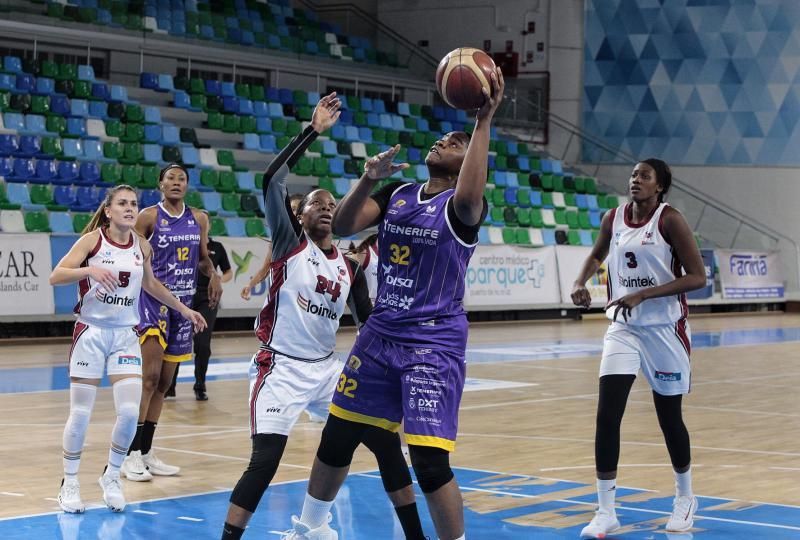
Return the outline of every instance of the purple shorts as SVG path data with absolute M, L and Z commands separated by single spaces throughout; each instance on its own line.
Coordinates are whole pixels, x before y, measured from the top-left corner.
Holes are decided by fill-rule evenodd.
M 331 414 L 343 419 L 377 426 L 392 431 L 398 431 L 402 419 L 408 444 L 441 448 L 450 451 L 454 451 L 458 420 L 458 411 L 464 385 L 466 368 L 464 351 L 430 348 L 419 346 L 405 346 L 385 340 L 367 328 L 362 328 L 340 377 L 330 410 Z
M 179 313 L 163 304 L 143 290 L 140 297 L 139 309 L 140 313 L 140 322 L 137 328 L 141 344 L 150 336 L 157 336 L 164 350 L 163 361 L 182 362 L 192 359 L 193 343 L 193 327 L 191 321 L 186 319 Z M 190 295 L 178 297 L 184 305 L 191 307 L 193 297 Z

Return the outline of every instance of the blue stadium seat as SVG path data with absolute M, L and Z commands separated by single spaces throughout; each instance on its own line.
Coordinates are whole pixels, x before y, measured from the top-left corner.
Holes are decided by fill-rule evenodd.
M 70 115 L 78 117 L 85 117 L 89 115 L 88 101 L 81 99 L 72 99 L 70 106 Z
M 13 165 L 13 170 L 6 180 L 16 182 L 26 181 L 35 176 L 35 166 L 33 160 L 22 158 L 15 158 Z
M 204 80 L 205 89 L 205 93 L 209 95 L 215 95 L 219 96 L 221 92 L 221 82 L 214 80 Z
M 393 129 L 392 115 L 384 113 L 379 115 L 380 128 L 389 130 Z
M 270 118 L 262 117 L 258 117 L 256 120 L 256 129 L 258 133 L 270 133 L 272 130 L 272 122 Z
M 263 101 L 254 101 L 253 104 L 253 115 L 260 119 L 269 115 L 269 108 L 267 103 Z
M 53 79 L 45 77 L 38 77 L 36 81 L 36 89 L 35 93 L 41 95 L 50 95 L 54 94 L 55 90 L 55 82 Z
M 506 144 L 507 150 L 507 154 L 511 156 L 516 156 L 518 155 L 518 151 L 517 142 L 515 141 L 507 141 Z
M 222 99 L 223 111 L 227 113 L 231 113 L 235 114 L 239 112 L 239 101 L 238 97 L 234 96 L 224 96 Z
M 72 234 L 73 230 L 72 217 L 66 212 L 57 211 L 49 213 L 49 225 L 52 232 L 58 234 Z
M 368 127 L 359 127 L 358 130 L 358 140 L 365 143 L 371 143 L 373 140 L 372 134 L 372 130 Z
M 181 154 L 182 158 L 181 161 L 186 165 L 194 166 L 198 165 L 200 161 L 198 149 L 192 147 L 185 146 L 181 148 Z
M 583 209 L 588 209 L 588 203 L 587 196 L 584 194 L 576 194 L 575 197 L 575 203 L 578 208 Z
M 416 175 L 417 179 L 426 181 L 429 180 L 429 172 L 427 166 L 423 164 L 418 164 L 415 168 Z
M 239 101 L 238 111 L 234 111 L 240 115 L 247 116 L 253 116 L 254 111 L 253 108 L 253 103 L 251 100 L 242 98 Z
M 116 102 L 128 102 L 128 96 L 126 88 L 122 86 L 118 85 L 111 85 L 110 90 L 109 101 Z
M 110 161 L 110 159 L 106 159 L 103 154 L 102 142 L 100 140 L 92 139 L 84 139 L 83 142 L 84 159 L 92 161 Z
M 25 125 L 24 130 L 20 131 L 23 133 L 34 134 L 42 134 L 46 133 L 45 117 L 40 115 L 29 114 L 25 116 Z
M 85 161 L 80 166 L 80 175 L 81 183 L 88 183 L 93 184 L 100 181 L 101 175 L 100 171 L 95 162 Z
M 9 157 L 0 157 L 0 176 L 7 177 L 13 170 L 13 158 Z
M 345 140 L 351 142 L 359 140 L 359 133 L 358 129 L 354 126 L 345 126 Z
M 579 230 L 579 236 L 581 241 L 581 245 L 586 246 L 592 246 L 593 244 L 591 232 L 586 230 Z
M 341 196 L 349 192 L 351 184 L 350 179 L 344 178 L 335 178 L 333 181 L 335 190 L 337 195 Z
M 266 96 L 267 101 L 272 102 L 279 102 L 280 94 L 278 89 L 274 87 L 266 87 L 265 98 Z
M 420 131 L 426 132 L 430 131 L 428 120 L 424 118 L 418 118 L 417 121 L 417 130 Z
M 419 148 L 413 147 L 407 148 L 408 156 L 408 163 L 419 163 L 422 159 L 422 153 Z
M 140 194 L 139 201 L 140 207 L 144 208 L 158 204 L 161 200 L 161 195 L 160 191 L 156 190 L 142 190 Z
M 0 73 L 0 90 L 7 91 L 11 91 L 16 90 L 16 78 L 13 74 Z
M 454 131 L 452 123 L 448 121 L 443 121 L 441 122 L 440 123 L 440 131 L 443 135 L 444 134 Z
M 488 169 L 491 170 L 495 170 L 495 155 L 489 153 L 488 158 Z
M 38 136 L 32 135 L 20 135 L 19 140 L 19 146 L 15 154 L 20 157 L 33 157 L 41 153 L 41 140 Z
M 221 195 L 217 192 L 202 192 L 203 205 L 206 210 L 210 212 L 219 212 L 221 209 Z
M 243 190 L 256 190 L 254 172 L 237 172 L 235 174 L 239 188 Z
M 76 191 L 76 199 L 71 208 L 75 210 L 84 211 L 94 211 L 99 204 L 97 191 L 92 186 L 79 186 Z
M 16 136 L 12 134 L 2 134 L 0 137 L 0 156 L 5 157 L 12 156 L 18 153 L 19 147 L 19 142 Z
M 87 137 L 87 132 L 86 121 L 82 118 L 70 117 L 72 118 L 67 118 L 67 133 L 74 136 L 81 137 Z
M 330 158 L 329 161 L 329 169 L 331 174 L 335 176 L 339 176 L 344 175 L 345 171 L 344 170 L 344 161 L 340 158 Z
M 531 204 L 531 206 L 536 207 L 541 207 L 542 205 L 542 196 L 540 191 L 536 190 L 531 190 L 530 198 Z
M 68 139 L 66 138 L 62 140 L 62 145 L 64 156 L 68 158 L 76 159 L 84 157 L 83 150 L 82 139 Z
M 191 105 L 190 97 L 185 91 L 181 90 L 176 90 L 173 95 L 173 103 L 174 107 L 184 109 L 191 110 L 193 109 Z M 198 108 L 193 110 L 199 110 Z
M 398 115 L 390 115 L 392 121 L 392 125 L 391 129 L 398 131 L 402 131 L 406 130 L 404 122 L 402 117 Z
M 293 95 L 293 91 L 289 89 L 284 88 L 280 88 L 279 91 L 278 101 L 282 104 L 294 104 Z
M 179 134 L 179 129 L 177 126 L 165 124 L 161 128 L 161 138 L 160 143 L 165 146 L 173 146 L 181 144 Z M 145 129 L 147 129 L 147 125 Z
M 160 125 L 156 124 L 146 124 L 144 127 L 144 142 L 151 143 L 157 143 L 161 141 L 162 137 L 162 129 Z
M 540 162 L 541 172 L 546 173 L 552 173 L 553 171 L 553 164 L 552 160 L 548 159 L 541 159 Z
M 76 203 L 76 196 L 75 189 L 70 185 L 57 185 L 54 189 L 54 201 L 56 205 L 71 207 Z
M 237 237 L 246 237 L 245 224 L 244 219 L 236 217 L 226 218 L 225 223 L 228 234 L 228 236 Z
M 267 105 L 269 105 L 269 116 L 274 118 L 277 117 L 284 117 L 283 109 L 280 103 L 271 102 Z
M 23 183 L 8 183 L 6 186 L 6 196 L 11 204 L 22 205 L 27 205 L 31 204 L 30 197 L 27 184 Z
M 78 71 L 77 76 L 78 80 L 87 81 L 91 82 L 95 80 L 95 75 L 92 65 L 78 65 Z
M 458 122 L 457 109 L 448 108 L 444 110 L 444 119 L 448 121 L 454 122 Z M 434 116 L 436 115 L 436 111 L 434 111 Z
M 16 89 L 18 93 L 27 93 L 29 94 L 34 92 L 36 86 L 35 79 L 32 75 L 20 73 L 16 75 Z
M 18 73 L 22 72 L 22 62 L 19 57 L 11 56 L 5 56 L 3 62 L 3 71 L 11 73 Z
M 79 174 L 79 167 L 77 163 L 73 161 L 62 161 L 58 163 L 58 177 L 62 180 L 66 181 L 71 180 L 78 178 Z
M 235 86 L 233 82 L 222 82 L 220 85 L 220 95 L 223 97 L 234 97 L 237 95 L 235 90 Z
M 553 229 L 548 229 L 546 228 L 541 230 L 544 243 L 544 245 L 549 246 L 556 245 L 555 232 Z
M 512 171 L 506 171 L 506 181 L 508 187 L 519 187 L 519 182 L 517 173 Z
M 272 153 L 276 153 L 277 152 L 275 136 L 270 134 L 261 134 L 259 137 L 259 144 L 261 151 Z
M 504 199 L 506 203 L 506 206 L 512 206 L 512 207 L 517 205 L 517 193 L 518 189 L 515 187 L 507 187 L 504 192 Z
M 491 244 L 488 232 L 488 227 L 484 226 L 482 226 L 479 230 L 478 239 L 480 244 Z
M 441 120 L 445 120 L 446 116 L 445 110 L 443 107 L 439 106 L 434 106 L 432 112 L 434 119 Z
M 108 103 L 104 101 L 91 101 L 89 104 L 89 116 L 95 118 L 99 118 L 104 120 L 108 119 Z
M 140 87 L 143 88 L 154 90 L 158 88 L 158 75 L 154 73 L 146 72 L 142 72 L 139 79 L 140 83 Z
M 397 112 L 399 115 L 406 116 L 410 116 L 411 114 L 409 104 L 406 102 L 400 101 L 402 102 L 397 102 Z
M 158 107 L 148 106 L 144 108 L 144 122 L 148 124 L 161 124 L 161 117 L 160 110 Z
M 369 112 L 366 117 L 368 127 L 380 127 L 380 119 L 378 114 L 373 112 Z
M 599 210 L 599 206 L 598 202 L 597 197 L 596 195 L 587 195 L 586 199 L 587 201 L 587 205 L 590 210 Z
M 106 83 L 98 82 L 94 82 L 91 87 L 92 97 L 96 99 L 104 101 L 108 101 L 111 96 L 109 88 Z
M 601 215 L 599 211 L 591 211 L 589 212 L 590 224 L 591 224 L 593 228 L 599 228 L 601 224 Z
M 245 133 L 243 141 L 243 149 L 247 150 L 261 151 L 260 144 L 259 139 L 259 135 L 255 133 Z
M 143 147 L 144 157 L 144 161 L 152 163 L 160 163 L 162 160 L 162 149 L 161 145 L 157 144 L 144 144 Z
M 525 156 L 519 156 L 517 158 L 519 171 L 527 172 L 531 171 L 529 158 Z
M 168 74 L 159 74 L 158 79 L 157 90 L 161 92 L 170 92 L 174 90 L 174 86 L 173 77 Z
M 499 187 L 507 187 L 506 175 L 504 171 L 495 171 L 494 180 L 495 178 L 495 185 Z M 491 170 L 493 168 L 490 163 L 489 169 Z
M 335 141 L 328 139 L 323 141 L 323 152 L 322 152 L 324 156 L 338 156 L 338 151 L 337 146 Z

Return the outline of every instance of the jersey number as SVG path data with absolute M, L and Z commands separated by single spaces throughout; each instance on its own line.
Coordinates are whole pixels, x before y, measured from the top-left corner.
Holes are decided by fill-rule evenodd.
M 130 272 L 121 271 L 118 276 L 119 278 L 119 286 L 123 288 L 128 287 L 129 283 L 129 279 L 131 274 Z
M 400 246 L 396 244 L 391 244 L 390 247 L 391 252 L 390 261 L 395 264 L 404 265 L 409 265 L 410 250 L 410 246 Z
M 177 250 L 177 255 L 178 261 L 186 261 L 188 260 L 189 252 L 189 247 L 178 247 Z
M 331 280 L 329 280 L 323 276 L 319 275 L 317 277 L 318 282 L 315 291 L 316 292 L 324 295 L 326 293 L 330 294 L 332 302 L 336 302 L 341 293 L 341 284 L 338 282 L 335 283 Z
M 629 251 L 630 252 L 625 252 L 624 256 L 628 259 L 627 266 L 627 267 L 632 269 L 638 267 L 638 262 L 634 253 Z
M 355 398 L 353 393 L 356 389 L 358 385 L 356 379 L 348 379 L 345 374 L 341 374 L 337 387 L 337 391 L 341 393 L 345 396 L 351 398 Z

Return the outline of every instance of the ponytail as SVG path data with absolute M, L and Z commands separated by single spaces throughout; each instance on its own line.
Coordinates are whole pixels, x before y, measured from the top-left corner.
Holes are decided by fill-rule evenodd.
M 125 190 L 131 191 L 135 194 L 138 192 L 132 187 L 125 184 L 120 184 L 108 190 L 103 200 L 98 208 L 93 215 L 91 219 L 84 228 L 81 234 L 85 235 L 97 229 L 107 228 L 109 225 L 109 218 L 105 215 L 105 210 L 113 201 L 115 195 L 119 192 Z

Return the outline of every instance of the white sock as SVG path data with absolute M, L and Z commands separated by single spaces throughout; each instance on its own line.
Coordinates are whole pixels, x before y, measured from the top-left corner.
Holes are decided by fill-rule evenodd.
M 615 515 L 615 505 L 616 483 L 616 479 L 606 480 L 597 479 L 597 487 L 599 507 L 600 511 L 608 514 Z
M 106 473 L 118 472 L 127 454 L 128 449 L 136 433 L 142 389 L 142 379 L 138 377 L 130 377 L 117 382 L 112 386 L 117 418 L 112 433 L 111 442 Z
M 97 391 L 97 386 L 78 383 L 70 383 L 70 413 L 63 432 L 63 465 L 65 478 L 75 477 L 79 470 L 81 454 Z
M 465 534 L 464 534 L 459 537 L 454 540 L 465 540 Z
M 299 521 L 312 529 L 316 529 L 326 523 L 328 514 L 333 505 L 333 501 L 326 501 L 318 500 L 306 493 L 301 516 Z
M 691 468 L 683 473 L 675 472 L 676 486 L 676 492 L 677 496 L 693 496 L 692 483 Z

